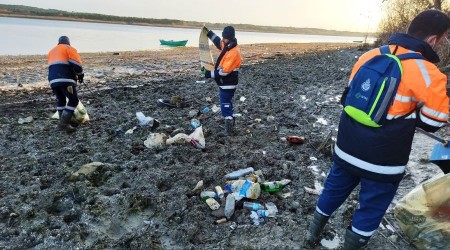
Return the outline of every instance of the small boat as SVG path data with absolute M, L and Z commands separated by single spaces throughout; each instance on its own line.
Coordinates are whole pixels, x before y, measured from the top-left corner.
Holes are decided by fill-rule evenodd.
M 176 41 L 174 40 L 166 40 L 160 39 L 160 41 L 161 45 L 165 45 L 174 47 L 179 46 L 185 46 L 187 44 L 188 40 L 180 40 Z

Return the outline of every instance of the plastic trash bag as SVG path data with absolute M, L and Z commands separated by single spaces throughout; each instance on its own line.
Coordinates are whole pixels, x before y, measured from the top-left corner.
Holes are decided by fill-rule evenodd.
M 74 112 L 74 116 L 72 117 L 72 121 L 79 123 L 85 123 L 89 121 L 90 119 L 86 109 L 80 100 L 79 103 L 76 108 Z M 54 119 L 59 119 L 59 116 L 57 111 L 53 114 L 51 118 Z
M 450 244 L 450 174 L 439 175 L 419 185 L 401 199 L 394 209 L 394 213 L 397 221 L 400 227 L 404 233 L 415 246 L 419 249 L 446 249 Z

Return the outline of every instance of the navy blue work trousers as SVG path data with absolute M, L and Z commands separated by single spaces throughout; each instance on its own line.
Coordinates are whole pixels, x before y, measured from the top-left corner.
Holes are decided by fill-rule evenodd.
M 69 86 L 62 86 L 52 87 L 52 90 L 56 97 L 57 109 L 59 111 L 66 110 L 73 113 L 78 105 L 79 101 L 77 94 L 76 86 L 71 85 Z
M 223 89 L 219 88 L 219 96 L 221 111 L 221 113 L 224 118 L 227 117 L 232 117 L 233 115 L 233 106 L 232 101 L 236 89 Z
M 397 191 L 400 182 L 392 183 L 383 183 L 360 177 L 349 172 L 345 169 L 334 162 L 329 174 L 324 184 L 324 189 L 318 200 L 316 210 L 323 215 L 330 216 L 335 210 L 339 208 L 357 185 L 360 184 L 359 199 L 359 206 L 354 212 L 352 220 L 352 229 L 354 232 L 364 236 L 371 236 L 378 227 L 385 213 L 393 199 Z

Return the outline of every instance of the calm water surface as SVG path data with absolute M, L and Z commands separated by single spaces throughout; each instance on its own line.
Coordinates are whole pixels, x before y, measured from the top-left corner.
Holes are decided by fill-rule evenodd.
M 0 49 L 0 55 L 22 55 L 45 54 L 56 44 L 59 36 L 66 35 L 70 38 L 72 45 L 80 52 L 101 52 L 124 51 L 152 50 L 169 49 L 165 46 L 160 45 L 159 39 L 174 40 L 188 40 L 187 46 L 192 47 L 198 47 L 198 39 L 200 32 L 200 28 L 194 29 L 157 27 L 96 23 L 45 20 L 33 19 L 0 17 L 1 44 Z M 349 43 L 359 40 L 365 40 L 361 37 L 324 36 L 314 35 L 285 34 L 273 33 L 243 32 L 237 31 L 237 37 L 239 44 L 270 43 L 297 43 L 320 42 L 340 42 Z M 216 33 L 220 35 L 222 31 L 218 30 Z

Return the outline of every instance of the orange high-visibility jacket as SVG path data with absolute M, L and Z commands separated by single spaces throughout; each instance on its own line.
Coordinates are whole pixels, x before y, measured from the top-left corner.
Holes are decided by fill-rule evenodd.
M 435 64 L 425 60 L 417 59 L 412 60 L 405 60 L 401 61 L 403 69 L 403 75 L 393 104 L 389 109 L 387 119 L 390 120 L 406 115 L 416 108 L 417 103 L 424 106 L 420 109 L 420 119 L 425 123 L 434 127 L 443 127 L 448 120 L 449 108 L 449 100 L 446 93 L 446 89 L 447 79 L 446 75 L 439 71 Z M 364 63 L 373 57 L 380 54 L 380 49 L 374 49 L 364 54 L 354 66 L 350 78 L 350 82 L 358 70 Z M 399 46 L 396 52 L 397 55 L 414 52 Z M 396 45 L 389 45 L 391 52 L 395 49 Z M 410 118 L 415 118 L 416 114 L 412 113 Z
M 349 117 L 345 112 L 341 113 L 337 139 L 334 152 L 334 161 L 356 175 L 381 182 L 399 182 L 403 177 L 411 149 L 416 126 L 423 128 L 428 131 L 435 131 L 447 124 L 449 112 L 449 100 L 446 89 L 447 83 L 447 77 L 431 62 L 424 59 L 409 59 L 401 61 L 403 73 L 393 104 L 388 110 L 387 121 L 382 127 L 376 128 L 363 125 Z M 407 53 L 420 53 L 426 58 L 438 58 L 435 52 L 424 42 L 405 35 L 401 34 L 390 38 L 396 40 L 401 44 L 389 46 L 392 54 L 397 45 L 396 55 Z M 376 48 L 362 55 L 354 66 L 349 79 L 352 80 L 359 68 L 367 61 L 380 54 L 380 50 Z M 414 51 L 404 47 L 423 48 L 423 51 Z M 400 47 L 402 43 L 406 44 Z
M 76 84 L 77 78 L 77 74 L 83 73 L 82 62 L 77 50 L 69 45 L 63 44 L 59 44 L 49 51 L 48 56 L 48 67 L 49 71 L 48 78 L 51 87 L 61 86 L 72 85 Z
M 215 79 L 220 88 L 225 89 L 236 89 L 239 79 L 239 69 L 242 62 L 242 58 L 239 46 L 236 41 L 236 45 L 227 51 L 225 53 L 221 59 L 216 64 L 215 70 L 211 72 L 210 77 Z M 230 44 L 226 45 L 213 31 L 209 31 L 207 35 L 218 49 L 222 50 L 226 49 L 225 46 L 230 46 Z

